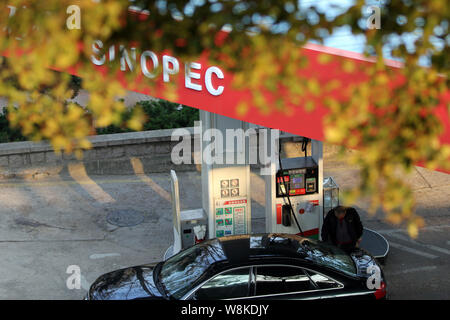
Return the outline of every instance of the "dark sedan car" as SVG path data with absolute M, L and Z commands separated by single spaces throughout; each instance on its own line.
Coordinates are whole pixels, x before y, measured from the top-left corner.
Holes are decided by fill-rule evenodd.
M 386 298 L 386 286 L 383 273 L 374 258 L 366 252 L 359 250 L 349 255 L 335 247 L 318 241 L 294 235 L 280 234 L 255 234 L 249 235 L 231 236 L 208 240 L 182 251 L 164 262 L 132 267 L 111 272 L 101 276 L 91 285 L 87 298 L 93 300 L 156 299 L 206 300 L 206 299 L 339 299 L 345 298 L 370 299 Z M 373 275 L 368 270 L 378 269 L 378 274 Z M 373 276 L 378 276 L 378 282 L 372 280 Z M 374 288 L 373 283 L 378 283 Z

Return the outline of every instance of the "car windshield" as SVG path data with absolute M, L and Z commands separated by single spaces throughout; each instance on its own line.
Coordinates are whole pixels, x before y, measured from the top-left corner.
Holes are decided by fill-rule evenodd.
M 162 266 L 159 275 L 159 279 L 164 288 L 170 296 L 176 299 L 180 299 L 187 293 L 188 293 L 199 279 L 211 265 L 215 262 L 226 260 L 225 254 L 220 243 L 217 239 L 204 242 L 189 248 L 181 252 L 165 261 Z
M 352 258 L 346 253 L 340 249 L 334 246 L 330 245 L 326 243 L 313 241 L 308 239 L 302 242 L 298 250 L 307 255 L 306 256 L 305 259 L 310 260 L 317 264 L 337 270 L 354 276 L 357 272 L 355 264 Z

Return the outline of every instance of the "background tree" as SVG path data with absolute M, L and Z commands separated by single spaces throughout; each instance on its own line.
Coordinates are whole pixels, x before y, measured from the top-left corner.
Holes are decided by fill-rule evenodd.
M 142 130 L 154 130 L 178 128 L 191 127 L 195 126 L 195 121 L 199 121 L 199 110 L 197 109 L 164 100 L 152 100 L 148 101 L 140 101 L 134 107 L 129 109 L 122 114 L 122 120 L 123 124 L 122 126 L 112 125 L 102 128 L 97 128 L 97 134 L 121 133 L 134 131 L 126 126 L 127 121 L 133 116 L 133 109 L 137 106 L 141 108 L 148 120 L 142 124 Z
M 9 119 L 12 125 L 21 129 L 24 135 L 34 140 L 49 139 L 56 151 L 75 152 L 91 147 L 87 135 L 94 132 L 95 127 L 105 128 L 111 125 L 121 125 L 126 106 L 116 98 L 126 94 L 117 77 L 118 65 L 110 67 L 102 78 L 89 62 L 93 40 L 100 39 L 105 45 L 137 43 L 156 52 L 167 50 L 186 62 L 206 51 L 210 60 L 235 74 L 235 87 L 244 86 L 251 90 L 254 105 L 267 115 L 276 110 L 288 111 L 288 105 L 312 109 L 316 100 L 331 90 L 345 91 L 345 102 L 328 99 L 324 102 L 330 111 L 326 120 L 326 141 L 361 150 L 350 160 L 361 167 L 361 183 L 346 196 L 349 203 L 364 195 L 370 197 L 373 211 L 380 207 L 385 211 L 387 219 L 394 223 L 406 222 L 411 235 L 416 235 L 424 220 L 414 214 L 414 201 L 411 190 L 400 177 L 420 161 L 429 168 L 448 167 L 450 158 L 449 146 L 438 143 L 442 127 L 433 113 L 441 94 L 448 88 L 449 58 L 448 54 L 450 3 L 438 0 L 400 0 L 381 2 L 381 29 L 368 29 L 363 12 L 365 1 L 356 0 L 348 7 L 340 8 L 337 4 L 333 15 L 320 4 L 324 1 L 261 0 L 245 1 L 217 0 L 133 1 L 134 5 L 147 10 L 150 14 L 146 19 L 126 14 L 129 0 L 106 0 L 99 2 L 88 0 L 73 1 L 57 0 L 37 1 L 11 0 L 2 2 L 5 6 L 0 15 L 0 51 L 9 58 L 3 59 L 0 74 L 0 95 L 9 99 Z M 298 77 L 298 70 L 308 62 L 298 49 L 309 40 L 322 41 L 339 26 L 350 26 L 353 34 L 366 37 L 365 53 L 376 57 L 377 62 L 363 70 L 368 75 L 366 83 L 355 85 L 336 82 L 322 87 L 314 77 Z M 78 65 L 83 87 L 91 93 L 87 109 L 65 101 L 75 93 L 70 85 L 71 77 L 64 73 L 54 73 L 49 69 L 70 71 L 73 65 Z M 81 8 L 80 29 L 68 30 L 66 9 L 75 2 Z M 383 54 L 386 49 L 404 62 L 404 68 L 394 71 L 383 64 Z M 143 109 L 136 108 L 125 124 L 132 129 L 141 130 L 143 121 Z M 399 74 L 403 77 L 395 86 L 387 86 L 388 80 Z M 342 66 L 343 72 L 352 73 L 357 66 L 347 63 Z M 167 88 L 167 100 L 174 100 L 174 88 Z M 271 93 L 274 100 L 270 104 L 263 91 Z M 240 104 L 238 113 L 245 114 L 248 108 Z M 12 4 L 16 9 L 6 8 Z M 323 63 L 332 63 L 323 58 Z

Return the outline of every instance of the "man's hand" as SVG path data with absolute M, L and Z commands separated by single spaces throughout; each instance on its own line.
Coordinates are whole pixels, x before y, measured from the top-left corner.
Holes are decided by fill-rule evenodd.
M 356 247 L 359 248 L 359 246 L 362 240 L 362 237 L 358 239 L 356 243 Z

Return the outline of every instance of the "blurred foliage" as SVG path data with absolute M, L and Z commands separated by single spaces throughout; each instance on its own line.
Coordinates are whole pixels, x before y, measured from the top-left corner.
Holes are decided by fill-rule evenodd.
M 125 105 L 116 99 L 125 95 L 121 80 L 134 84 L 138 68 L 119 79 L 120 59 L 115 59 L 101 77 L 90 61 L 93 40 L 102 40 L 104 50 L 113 44 L 121 44 L 128 48 L 135 44 L 159 53 L 170 52 L 182 61 L 190 61 L 206 51 L 210 62 L 234 73 L 233 86 L 249 89 L 252 94 L 252 104 L 265 114 L 273 112 L 291 112 L 294 107 L 313 110 L 318 100 L 330 110 L 325 121 L 326 141 L 361 150 L 350 161 L 361 168 L 361 183 L 347 195 L 347 202 L 355 201 L 360 197 L 369 197 L 374 211 L 381 206 L 390 222 L 396 223 L 405 222 L 411 235 L 415 235 L 424 221 L 414 213 L 415 204 L 411 189 L 401 178 L 419 162 L 430 168 L 449 168 L 450 147 L 439 142 L 442 127 L 434 113 L 443 92 L 448 89 L 449 73 L 449 28 L 450 2 L 438 0 L 406 0 L 375 2 L 381 6 L 381 29 L 368 29 L 365 0 L 355 0 L 349 9 L 341 7 L 338 1 L 333 1 L 334 10 L 321 6 L 325 1 L 260 0 L 244 1 L 216 0 L 134 1 L 133 5 L 148 10 L 150 16 L 125 15 L 130 2 L 126 0 L 69 0 L 48 0 L 44 1 L 10 0 L 1 2 L 4 6 L 0 12 L 0 51 L 5 55 L 0 72 L 0 95 L 10 101 L 8 120 L 26 136 L 34 140 L 49 139 L 56 151 L 75 152 L 92 147 L 86 137 L 96 129 L 122 125 Z M 373 65 L 342 62 L 342 71 L 351 79 L 353 73 L 364 72 L 367 77 L 363 84 L 333 82 L 320 86 L 319 75 L 298 76 L 309 61 L 299 48 L 310 40 L 322 42 L 335 28 L 349 26 L 354 34 L 366 38 L 365 53 L 375 58 Z M 74 95 L 70 75 L 63 73 L 55 73 L 49 69 L 70 71 L 74 64 L 78 66 L 77 74 L 83 78 L 82 87 L 91 93 L 87 109 L 65 101 Z M 76 3 L 81 9 L 81 30 L 66 29 L 66 7 Z M 133 130 L 141 130 L 146 118 L 142 108 L 135 108 L 125 124 Z M 383 63 L 385 49 L 403 61 L 403 68 L 394 70 Z M 173 83 L 165 86 L 165 100 L 176 101 L 176 89 Z M 236 113 L 243 116 L 249 112 L 249 105 L 239 103 Z M 330 58 L 321 57 L 319 63 L 341 63 Z M 331 92 L 342 92 L 342 99 L 334 99 Z M 16 13 L 11 16 L 7 5 L 16 6 Z M 152 81 L 142 84 L 152 90 Z M 420 65 L 421 60 L 427 62 L 427 69 Z M 397 82 L 389 84 L 400 75 Z

